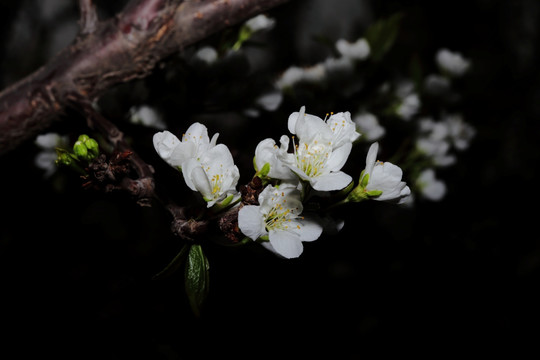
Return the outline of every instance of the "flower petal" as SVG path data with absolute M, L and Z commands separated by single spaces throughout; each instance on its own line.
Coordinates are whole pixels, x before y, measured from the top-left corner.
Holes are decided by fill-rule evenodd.
M 297 221 L 299 222 L 298 226 L 300 227 L 297 232 L 300 237 L 300 241 L 306 241 L 310 242 L 318 239 L 322 233 L 323 229 L 323 226 L 313 218 L 306 215 L 303 220 Z
M 168 162 L 171 166 L 176 166 L 183 167 L 183 163 L 184 163 L 191 158 L 194 158 L 196 155 L 196 144 L 192 142 L 180 142 L 175 148 L 172 152 L 170 158 Z
M 182 141 L 191 141 L 197 144 L 201 143 L 204 144 L 209 144 L 209 140 L 208 133 L 206 126 L 197 122 L 191 125 L 186 131 L 182 138 Z
M 172 153 L 178 144 L 180 144 L 180 141 L 175 135 L 168 131 L 158 132 L 158 133 L 154 134 L 153 139 L 153 144 L 155 149 L 162 159 L 168 162 Z
M 333 150 L 328 159 L 326 164 L 326 168 L 330 171 L 339 171 L 345 164 L 349 156 L 352 149 L 352 143 L 345 143 L 345 144 Z
M 348 175 L 343 172 L 339 171 L 316 177 L 310 179 L 310 183 L 312 187 L 316 190 L 321 191 L 327 191 L 340 190 L 344 188 L 352 181 L 352 177 Z
M 373 170 L 373 168 L 375 164 L 379 146 L 378 142 L 374 142 L 370 147 L 366 158 L 366 163 L 365 174 L 370 174 L 370 177 Z
M 303 246 L 299 236 L 296 234 L 291 232 L 280 230 L 271 230 L 269 233 L 269 237 L 270 243 L 276 252 L 280 255 L 288 259 L 292 258 L 296 258 L 300 256 L 303 251 Z
M 201 165 L 194 167 L 189 175 L 196 190 L 202 194 L 204 198 L 209 199 L 213 197 L 211 184 L 210 183 L 207 174 L 202 167 Z
M 305 106 L 302 106 L 299 112 L 294 112 L 289 116 L 288 121 L 288 129 L 291 134 L 296 134 L 296 132 L 295 132 L 297 120 L 303 118 L 303 117 L 305 113 Z
M 253 240 L 257 240 L 261 236 L 266 234 L 265 226 L 263 217 L 260 211 L 259 206 L 250 205 L 246 205 L 239 210 L 238 217 L 238 225 L 242 233 Z

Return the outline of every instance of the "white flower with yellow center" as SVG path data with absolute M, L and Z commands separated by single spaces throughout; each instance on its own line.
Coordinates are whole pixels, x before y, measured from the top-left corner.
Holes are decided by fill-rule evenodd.
M 352 142 L 360 136 L 356 131 L 355 125 L 350 118 L 350 113 L 340 113 L 332 116 L 326 121 L 316 116 L 305 114 L 305 106 L 300 111 L 290 115 L 288 122 L 289 131 L 298 137 L 298 144 L 293 137 L 294 149 L 294 157 L 281 157 L 282 161 L 295 173 L 302 179 L 308 181 L 315 190 L 324 191 L 340 190 L 347 186 L 352 180 L 350 176 L 341 171 L 352 149 Z
M 187 160 L 182 167 L 182 172 L 187 186 L 194 191 L 200 192 L 209 207 L 230 197 L 231 198 L 237 196 L 236 186 L 240 176 L 239 171 L 227 146 L 222 144 L 218 144 L 204 153 L 198 158 L 192 158 Z
M 303 210 L 300 191 L 294 186 L 289 184 L 283 184 L 278 188 L 268 185 L 261 193 L 258 198 L 260 206 L 252 205 L 247 205 L 240 209 L 238 216 L 238 224 L 242 233 L 253 240 L 263 239 L 262 245 L 268 249 L 286 258 L 297 258 L 303 251 L 302 241 L 313 241 L 318 239 L 322 232 L 322 226 L 315 221 L 300 215 Z

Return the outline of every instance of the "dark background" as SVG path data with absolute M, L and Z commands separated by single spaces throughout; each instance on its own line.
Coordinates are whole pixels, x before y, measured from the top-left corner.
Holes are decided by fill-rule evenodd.
M 230 248 L 209 244 L 204 246 L 211 265 L 211 291 L 201 319 L 192 316 L 184 291 L 182 274 L 159 281 L 150 280 L 176 253 L 182 245 L 169 231 L 170 215 L 157 204 L 151 208 L 139 208 L 126 194 L 106 194 L 83 190 L 74 175 L 63 170 L 47 181 L 32 163 L 37 150 L 31 141 L 0 158 L 3 218 L 0 222 L 0 321 L 2 358 L 27 358 L 32 354 L 78 358 L 120 359 L 129 358 L 162 359 L 200 358 L 208 354 L 259 358 L 275 354 L 282 357 L 334 354 L 333 358 L 358 359 L 373 351 L 439 355 L 471 346 L 484 352 L 521 349 L 538 341 L 540 263 L 537 180 L 540 79 L 538 72 L 540 3 L 533 0 L 499 1 L 478 0 L 470 1 L 387 1 L 361 2 L 365 13 L 348 15 L 359 18 L 358 32 L 371 21 L 402 10 L 406 15 L 395 47 L 429 57 L 442 46 L 459 51 L 474 63 L 463 91 L 463 115 L 478 130 L 469 150 L 458 155 L 458 164 L 440 172 L 449 189 L 443 202 L 420 201 L 413 210 L 375 202 L 344 210 L 345 227 L 339 236 L 327 236 L 307 245 L 301 258 L 286 261 L 256 247 Z M 59 34 L 76 31 L 76 3 L 50 18 L 35 10 L 28 33 L 15 26 L 19 12 L 37 5 L 32 2 L 2 2 L 0 6 L 0 83 L 3 88 L 47 61 L 46 41 L 53 41 L 48 31 L 75 20 L 75 29 L 67 25 Z M 294 2 L 274 11 L 282 52 L 276 53 L 277 67 L 305 61 L 310 51 L 302 52 L 291 35 L 300 21 L 311 29 L 347 21 L 338 14 L 322 13 L 320 23 L 305 14 L 315 0 Z M 180 189 L 183 181 L 152 152 L 151 132 L 125 124 L 123 130 L 136 132 L 147 142 L 138 145 L 146 160 L 156 166 L 158 177 L 173 177 Z M 172 126 L 179 130 L 191 123 L 201 103 L 165 104 L 170 118 L 183 118 Z M 244 130 L 220 128 L 222 142 L 242 143 L 250 154 L 259 139 L 248 138 L 254 124 Z M 69 113 L 56 129 L 84 127 L 84 121 Z M 106 96 L 122 104 L 140 98 L 123 95 L 121 87 Z M 121 5 L 96 1 L 104 16 L 115 13 Z M 161 69 L 145 83 L 163 87 Z M 286 102 L 283 114 L 292 111 Z M 173 86 L 172 93 L 185 91 Z

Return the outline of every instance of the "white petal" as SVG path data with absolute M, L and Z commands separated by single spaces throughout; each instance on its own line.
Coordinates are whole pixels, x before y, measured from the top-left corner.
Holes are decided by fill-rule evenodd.
M 210 147 L 211 148 L 215 146 L 216 146 L 217 138 L 218 140 L 219 133 L 215 133 L 209 143 Z
M 196 145 L 192 142 L 181 142 L 175 147 L 170 156 L 168 163 L 172 166 L 176 166 L 183 167 L 183 164 L 188 160 L 196 156 Z
M 212 188 L 207 175 L 203 168 L 200 166 L 196 166 L 198 167 L 194 167 L 189 175 L 192 182 L 197 191 L 199 191 L 204 197 L 208 199 L 212 197 Z
M 257 239 L 261 236 L 266 234 L 263 216 L 262 215 L 259 206 L 250 205 L 246 205 L 239 210 L 238 217 L 238 224 L 241 231 L 245 235 L 253 240 Z
M 229 168 L 234 165 L 234 160 L 230 151 L 226 145 L 222 144 L 219 144 L 204 153 L 201 158 L 201 163 L 202 163 L 210 167 L 218 167 Z
M 376 161 L 379 145 L 377 141 L 370 146 L 366 159 L 366 163 L 365 174 L 371 174 Z
M 293 233 L 281 230 L 271 230 L 269 233 L 269 237 L 270 243 L 276 252 L 286 258 L 295 258 L 300 256 L 303 251 L 303 246 L 299 236 Z
M 352 177 L 348 175 L 343 172 L 339 171 L 316 177 L 310 179 L 310 183 L 312 187 L 316 190 L 321 191 L 327 191 L 340 190 L 344 188 L 352 181 Z
M 291 134 L 296 134 L 296 132 L 295 132 L 297 120 L 304 117 L 305 111 L 305 106 L 302 106 L 299 112 L 294 112 L 289 116 L 288 121 L 288 129 Z
M 192 141 L 196 143 L 209 144 L 209 140 L 208 133 L 206 126 L 197 122 L 189 127 L 186 132 L 183 136 L 182 141 Z
M 333 150 L 328 159 L 326 164 L 326 168 L 330 171 L 339 171 L 345 164 L 352 149 L 352 143 L 345 143 L 345 144 Z
M 322 224 L 316 221 L 315 218 L 311 218 L 305 215 L 304 220 L 298 220 L 300 228 L 297 232 L 299 234 L 301 241 L 308 241 L 308 242 L 316 240 L 319 238 L 323 230 Z
M 200 167 L 200 163 L 198 162 L 194 159 L 190 159 L 184 163 L 182 169 L 182 173 L 186 184 L 191 190 L 196 191 L 197 191 L 193 182 L 191 179 L 191 172 L 192 174 L 194 168 L 196 167 Z
M 295 130 L 298 137 L 302 142 L 306 143 L 310 143 L 315 140 L 320 141 L 323 143 L 327 143 L 333 141 L 333 133 L 331 129 L 324 120 L 316 116 L 312 115 L 306 114 L 301 121 L 297 121 Z
M 158 133 L 154 134 L 153 139 L 153 144 L 155 149 L 162 159 L 168 162 L 172 153 L 178 144 L 180 144 L 180 141 L 175 135 L 168 131 L 158 132 Z

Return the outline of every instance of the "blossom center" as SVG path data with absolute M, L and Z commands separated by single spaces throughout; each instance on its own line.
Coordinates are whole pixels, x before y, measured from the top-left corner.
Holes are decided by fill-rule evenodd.
M 316 139 L 309 143 L 301 142 L 297 145 L 294 146 L 294 151 L 297 167 L 310 177 L 314 177 L 323 174 L 328 159 L 332 150 L 332 143 L 330 142 L 325 143 Z
M 271 199 L 274 204 L 266 216 L 265 227 L 267 231 L 274 230 L 288 230 L 291 224 L 292 220 L 298 217 L 295 213 L 295 209 L 286 207 L 286 203 L 285 194 L 282 192 L 281 194 L 275 193 Z M 296 225 L 297 229 L 301 226 Z
M 211 193 L 214 198 L 220 195 L 222 190 L 224 181 L 226 176 L 223 172 L 223 164 L 221 164 L 216 168 L 218 169 L 214 169 L 209 166 L 205 167 L 205 171 L 208 175 L 210 181 Z M 218 170 L 221 172 L 216 172 L 216 170 Z

